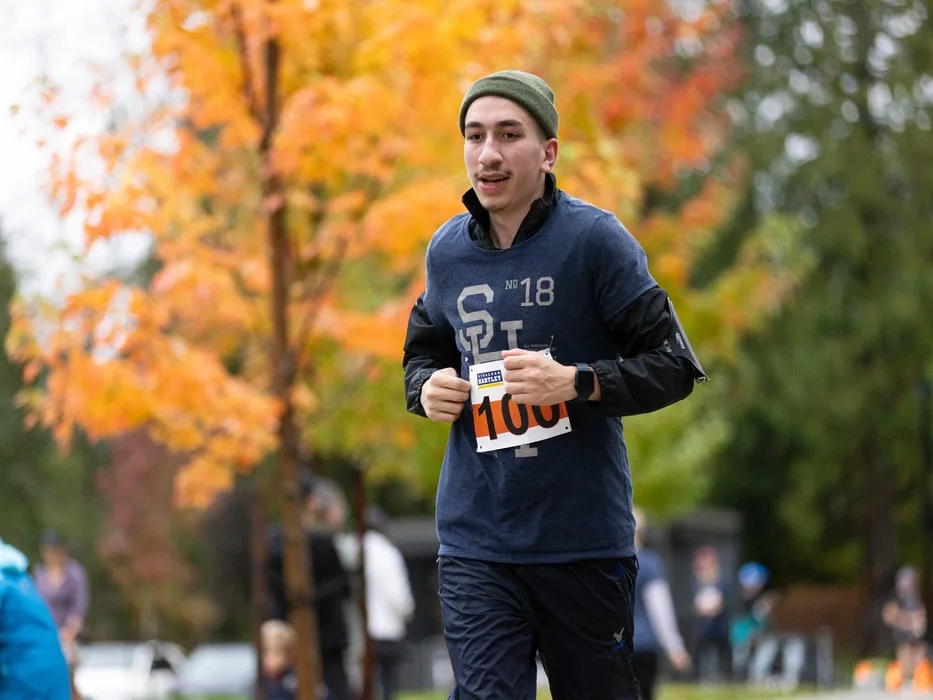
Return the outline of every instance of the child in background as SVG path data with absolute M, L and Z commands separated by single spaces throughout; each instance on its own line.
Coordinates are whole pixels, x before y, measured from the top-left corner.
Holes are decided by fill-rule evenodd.
M 261 645 L 263 682 L 266 700 L 294 700 L 298 686 L 297 676 L 294 671 L 293 665 L 295 660 L 296 636 L 294 629 L 289 623 L 279 620 L 267 620 L 261 627 Z M 320 700 L 333 700 L 333 696 L 322 683 L 319 694 Z
M 263 680 L 266 700 L 294 700 L 297 685 L 297 679 L 293 671 L 296 638 L 292 626 L 286 622 L 278 620 L 268 620 L 261 626 L 262 662 Z
M 293 668 L 295 657 L 296 635 L 290 623 L 279 620 L 268 620 L 261 626 L 262 664 L 263 680 L 266 700 L 294 700 L 298 684 L 297 677 Z M 320 700 L 333 700 L 333 696 L 322 683 L 319 695 Z

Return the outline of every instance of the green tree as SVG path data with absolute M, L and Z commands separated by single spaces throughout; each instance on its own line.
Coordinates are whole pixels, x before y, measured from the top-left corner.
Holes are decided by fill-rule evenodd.
M 0 485 L 0 537 L 21 548 L 33 547 L 32 540 L 40 526 L 39 514 L 36 506 L 40 480 L 35 466 L 36 458 L 48 448 L 41 431 L 24 427 L 24 416 L 17 404 L 17 394 L 22 388 L 22 367 L 8 358 L 5 352 L 0 352 Z M 16 278 L 15 271 L 5 255 L 3 237 L 0 231 L 0 337 L 5 338 L 10 326 L 9 303 L 16 291 Z
M 883 642 L 879 610 L 898 563 L 917 560 L 920 531 L 920 493 L 930 486 L 920 481 L 915 387 L 933 355 L 933 330 L 924 313 L 933 305 L 933 187 L 931 109 L 933 100 L 933 37 L 929 24 L 929 4 L 919 1 L 767 2 L 755 0 L 743 4 L 749 79 L 730 107 L 739 129 L 734 147 L 746 153 L 751 167 L 746 196 L 715 255 L 715 265 L 729 265 L 731 251 L 750 227 L 769 216 L 789 217 L 806 227 L 804 253 L 814 264 L 794 303 L 763 332 L 743 344 L 739 366 L 730 390 L 734 438 L 717 458 L 713 500 L 740 508 L 746 517 L 749 553 L 775 566 L 779 580 L 793 576 L 862 583 L 873 602 L 863 610 L 866 648 Z

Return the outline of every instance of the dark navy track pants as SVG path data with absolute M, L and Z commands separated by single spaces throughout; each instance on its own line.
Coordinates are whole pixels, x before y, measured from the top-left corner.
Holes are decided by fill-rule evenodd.
M 443 556 L 438 559 L 439 590 L 446 641 L 456 680 L 448 700 L 534 700 L 536 693 L 536 654 L 540 654 L 554 700 L 638 700 L 638 690 L 631 664 L 634 588 L 638 566 L 636 558 L 582 561 L 564 564 L 514 565 Z

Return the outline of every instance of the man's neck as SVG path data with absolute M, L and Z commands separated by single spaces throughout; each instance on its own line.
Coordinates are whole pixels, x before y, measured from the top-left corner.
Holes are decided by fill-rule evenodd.
M 534 201 L 544 196 L 545 188 L 545 182 L 543 178 L 541 184 L 533 198 L 519 209 L 506 212 L 490 212 L 490 235 L 497 248 L 504 249 L 511 247 L 522 223 L 529 212 Z
M 515 213 L 490 213 L 490 235 L 496 247 L 500 249 L 510 248 L 514 241 L 522 222 L 530 209 L 530 203 L 527 207 Z

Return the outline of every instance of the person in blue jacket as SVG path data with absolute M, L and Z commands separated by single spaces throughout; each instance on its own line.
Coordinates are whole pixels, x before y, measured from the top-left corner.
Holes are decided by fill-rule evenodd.
M 58 632 L 48 609 L 36 589 L 28 570 L 28 559 L 18 550 L 0 540 L 0 700 L 71 700 L 71 691 L 68 668 L 59 640 Z

